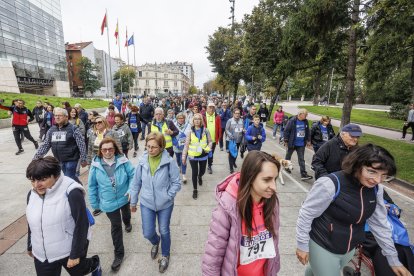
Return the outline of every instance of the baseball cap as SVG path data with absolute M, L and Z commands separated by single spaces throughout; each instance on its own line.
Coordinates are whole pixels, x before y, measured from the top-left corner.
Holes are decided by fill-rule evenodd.
M 361 127 L 355 124 L 348 124 L 344 126 L 341 131 L 344 132 L 348 132 L 351 136 L 355 136 L 358 137 L 362 136 L 362 132 Z
M 213 102 L 209 102 L 211 103 L 208 103 L 208 107 L 215 107 L 215 104 Z

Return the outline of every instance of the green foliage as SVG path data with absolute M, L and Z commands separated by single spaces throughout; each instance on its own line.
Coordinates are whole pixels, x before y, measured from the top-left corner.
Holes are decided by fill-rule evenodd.
M 194 86 L 190 86 L 188 93 L 188 94 L 193 95 L 193 94 L 197 94 L 198 92 L 197 88 Z
M 116 71 L 113 77 L 114 80 L 118 80 L 117 84 L 115 86 L 115 91 L 119 93 L 122 92 L 126 92 L 129 93 L 129 88 L 133 86 L 136 75 L 136 72 L 134 68 L 126 66 L 123 67 L 121 67 L 117 72 Z M 122 91 L 121 90 L 121 81 L 122 83 Z
M 92 94 L 98 89 L 101 87 L 101 86 L 95 74 L 96 70 L 97 72 L 97 67 L 91 62 L 89 58 L 85 57 L 82 57 L 80 61 L 79 60 L 78 65 L 80 68 L 79 73 L 79 77 L 82 82 L 84 87 L 84 91 L 88 91 Z
M 405 120 L 407 119 L 407 115 L 409 111 L 409 107 L 410 106 L 399 103 L 392 103 L 391 106 L 389 114 L 390 118 L 401 120 Z

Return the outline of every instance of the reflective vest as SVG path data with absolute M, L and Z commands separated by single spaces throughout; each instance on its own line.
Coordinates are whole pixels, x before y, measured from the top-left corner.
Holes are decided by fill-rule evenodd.
M 201 155 L 203 149 L 205 152 L 209 152 L 210 150 L 207 143 L 207 136 L 204 132 L 200 141 L 193 131 L 191 133 L 190 142 L 188 151 L 188 155 L 192 157 L 197 157 Z
M 164 136 L 166 143 L 166 147 L 164 148 L 169 148 L 173 146 L 172 141 L 172 139 L 170 135 L 166 134 L 165 133 L 166 130 L 168 130 L 168 127 L 166 122 L 164 122 L 161 129 L 161 132 Z M 157 125 L 153 124 L 151 124 L 151 132 L 159 132 L 159 129 Z

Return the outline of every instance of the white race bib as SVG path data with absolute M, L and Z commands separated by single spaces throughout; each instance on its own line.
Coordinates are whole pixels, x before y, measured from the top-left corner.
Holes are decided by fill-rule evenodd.
M 119 130 L 118 133 L 119 138 L 123 137 L 124 135 L 125 137 L 125 132 L 123 130 Z
M 305 131 L 303 130 L 301 130 L 297 132 L 297 136 L 298 138 L 302 138 L 305 137 Z
M 269 231 L 266 230 L 250 238 L 247 236 L 243 236 L 241 241 L 240 248 L 240 264 L 245 265 L 253 262 L 259 259 L 267 259 L 276 257 L 276 255 L 273 238 Z
M 261 114 L 261 117 L 264 118 L 266 117 L 266 114 Z
M 131 123 L 130 126 L 130 128 L 135 128 L 133 129 L 137 128 L 137 124 L 135 123 Z
M 321 135 L 323 136 L 322 139 L 323 137 L 323 141 L 328 141 L 328 134 L 323 133 L 325 134 Z
M 66 140 L 66 131 L 56 131 L 58 132 L 53 132 L 52 135 L 52 140 L 50 141 L 55 142 L 65 142 Z
M 239 133 L 242 132 L 242 128 L 235 128 L 235 133 Z
M 178 145 L 181 146 L 185 145 L 186 139 L 187 138 L 180 138 L 178 141 Z
M 196 150 L 197 153 L 202 153 L 202 147 L 200 146 L 198 146 Z

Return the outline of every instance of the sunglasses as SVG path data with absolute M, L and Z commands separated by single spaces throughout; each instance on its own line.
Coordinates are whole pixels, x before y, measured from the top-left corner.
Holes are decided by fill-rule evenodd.
M 96 121 L 95 124 L 99 124 L 103 123 L 103 121 Z

